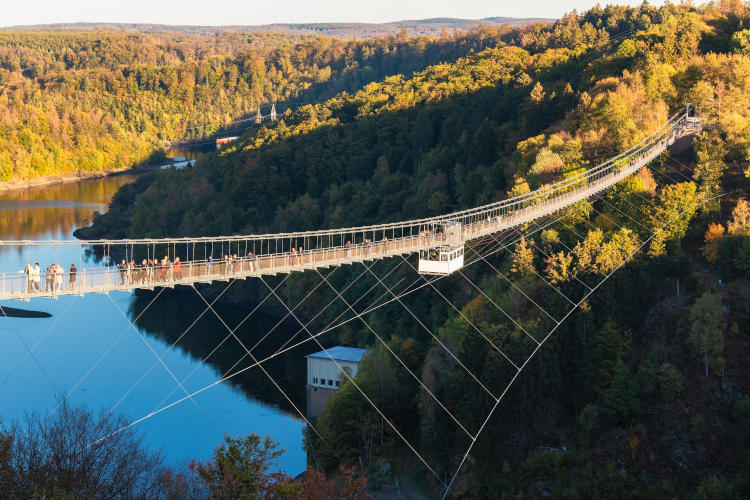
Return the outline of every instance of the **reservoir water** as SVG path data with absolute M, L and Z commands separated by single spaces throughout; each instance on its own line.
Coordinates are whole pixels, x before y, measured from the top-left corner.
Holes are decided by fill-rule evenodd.
M 113 408 L 130 422 L 217 381 L 239 361 L 233 371 L 250 363 L 241 359 L 244 351 L 233 338 L 216 348 L 228 332 L 213 313 L 200 314 L 205 308 L 198 295 L 167 290 L 163 292 L 92 294 L 81 297 L 62 296 L 58 299 L 35 298 L 28 302 L 1 302 L 2 306 L 50 312 L 51 318 L 0 318 L 0 419 L 7 423 L 33 411 L 50 414 L 65 395 L 75 405 L 83 404 L 94 410 Z M 207 459 L 226 434 L 236 437 L 252 432 L 275 439 L 286 451 L 279 462 L 282 469 L 294 476 L 305 469 L 306 460 L 302 446 L 303 422 L 262 372 L 250 369 L 136 425 L 149 447 L 161 449 L 168 464 L 179 466 L 192 459 Z M 133 176 L 118 176 L 9 193 L 0 195 L 0 240 L 34 240 L 73 239 L 73 230 L 88 224 L 96 211 L 103 212 L 118 187 L 133 180 Z M 20 272 L 28 259 L 39 262 L 42 270 L 55 261 L 68 269 L 72 263 L 82 267 L 86 257 L 77 244 L 59 249 L 0 246 L 0 273 Z M 270 362 L 266 367 L 299 408 L 304 409 L 304 352 L 295 350 Z M 251 342 L 277 323 L 276 319 L 256 312 L 236 333 Z M 294 330 L 283 323 L 257 351 L 260 356 L 273 352 Z M 232 329 L 250 312 L 247 308 L 223 306 L 216 310 Z

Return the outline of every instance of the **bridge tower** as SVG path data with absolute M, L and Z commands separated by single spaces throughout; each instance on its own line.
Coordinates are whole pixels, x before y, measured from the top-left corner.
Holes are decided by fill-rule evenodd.
M 276 121 L 277 119 L 277 113 L 275 107 L 275 102 L 272 106 L 270 114 L 270 120 L 272 121 Z
M 262 122 L 263 118 L 261 112 L 260 107 L 259 107 L 256 114 L 255 121 L 256 124 L 260 124 Z
M 456 221 L 450 221 L 436 226 L 426 231 L 423 236 L 435 244 L 419 252 L 419 262 L 418 269 L 421 274 L 442 275 L 448 275 L 462 268 L 464 263 L 464 237 L 461 223 Z

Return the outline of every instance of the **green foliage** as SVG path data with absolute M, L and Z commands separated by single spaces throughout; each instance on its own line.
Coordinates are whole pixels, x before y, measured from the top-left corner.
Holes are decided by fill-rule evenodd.
M 274 474 L 270 472 L 277 467 L 277 460 L 285 451 L 278 449 L 278 444 L 267 437 L 263 438 L 251 433 L 244 437 L 236 439 L 229 436 L 225 436 L 225 443 L 216 448 L 212 459 L 205 462 L 193 463 L 190 467 L 199 477 L 213 498 L 222 499 L 247 498 L 266 498 L 280 490 L 285 494 L 294 492 L 289 484 L 292 480 L 282 474 Z
M 637 383 L 631 375 L 629 369 L 622 360 L 618 360 L 609 387 L 604 391 L 602 400 L 603 404 L 603 410 L 608 417 L 620 425 L 629 425 L 633 419 L 639 415 L 640 411 L 639 388 Z
M 487 296 L 456 275 L 436 284 L 461 315 L 426 288 L 409 295 L 409 307 L 492 393 L 505 395 L 473 449 L 454 490 L 460 497 L 537 496 L 548 487 L 554 496 L 616 498 L 683 495 L 699 486 L 692 463 L 684 461 L 690 475 L 663 466 L 664 418 L 678 425 L 683 416 L 674 414 L 683 386 L 696 390 L 695 375 L 681 360 L 685 343 L 701 354 L 705 339 L 718 368 L 723 364 L 708 335 L 692 331 L 702 313 L 686 300 L 702 284 L 705 262 L 695 256 L 694 236 L 706 229 L 690 223 L 705 197 L 747 187 L 738 182 L 750 152 L 750 57 L 727 53 L 731 34 L 743 28 L 712 8 L 669 4 L 659 8 L 644 4 L 635 8 L 612 6 L 571 14 L 556 22 L 505 32 L 485 50 L 466 50 L 459 59 L 380 79 L 285 115 L 281 121 L 252 131 L 198 167 L 178 174 L 159 173 L 122 192 L 108 214 L 97 219 L 94 230 L 131 236 L 200 235 L 280 231 L 349 226 L 430 216 L 522 194 L 573 175 L 640 142 L 686 102 L 695 102 L 712 126 L 695 143 L 695 182 L 677 183 L 688 172 L 665 154 L 652 174 L 648 168 L 616 185 L 604 200 L 579 202 L 538 236 L 539 249 L 526 238 L 491 258 L 493 266 L 507 272 L 513 286 L 482 262 L 463 271 Z M 441 474 L 451 475 L 471 440 L 379 343 L 363 363 L 356 382 Z M 409 315 L 390 305 L 368 315 L 366 321 L 471 433 L 478 429 L 496 401 Z M 310 434 L 306 441 L 326 469 L 409 453 L 352 383 L 344 383 L 317 425 L 331 449 Z M 725 267 L 727 276 L 750 265 L 745 246 L 750 211 L 743 204 L 730 221 L 715 219 L 709 263 Z M 572 312 L 540 350 L 530 336 L 545 335 L 555 325 L 530 300 L 560 319 L 571 307 L 562 295 L 577 303 L 593 287 L 597 289 Z M 353 321 L 337 332 L 338 341 L 365 346 L 376 343 L 367 327 Z M 284 294 L 298 301 L 311 286 L 311 277 L 300 274 L 289 277 Z M 717 423 L 714 442 L 696 438 L 699 455 L 726 439 Z M 668 477 L 646 488 L 641 483 L 642 469 Z M 505 386 L 531 352 L 537 353 L 504 394 Z M 640 417 L 629 445 L 618 426 L 627 426 Z M 538 453 L 540 447 L 579 447 L 573 452 Z M 652 231 L 650 257 L 637 255 Z M 669 153 L 691 168 L 692 160 L 674 149 Z M 393 269 L 388 262 L 377 262 L 379 276 Z M 510 464 L 500 472 L 496 465 L 499 452 Z M 237 284 L 244 294 L 254 294 L 253 284 Z M 405 269 L 397 269 L 392 279 L 408 279 Z M 347 74 L 366 81 L 362 67 Z M 578 430 L 578 444 L 571 444 L 570 430 Z M 302 305 L 300 315 L 318 312 Z M 354 278 L 340 277 L 342 289 Z M 637 380 L 627 367 L 638 367 Z M 611 44 L 609 35 L 624 35 Z
M 731 48 L 736 52 L 740 53 L 744 55 L 750 55 L 750 30 L 746 29 L 744 30 L 738 31 L 733 34 L 731 40 Z
M 656 202 L 650 215 L 649 223 L 654 235 L 649 248 L 649 254 L 653 256 L 663 255 L 665 251 L 665 245 L 667 241 L 680 239 L 685 235 L 688 225 L 698 208 L 698 197 L 696 185 L 690 182 L 675 184 L 670 184 L 659 190 Z
M 690 310 L 690 331 L 688 340 L 695 352 L 703 357 L 705 366 L 705 374 L 708 375 L 710 361 L 724 350 L 724 331 L 726 327 L 726 320 L 723 308 L 721 295 L 715 293 L 707 292 L 695 301 Z
M 681 391 L 684 378 L 678 369 L 669 363 L 665 363 L 660 366 L 658 373 L 658 384 L 660 393 L 663 399 L 667 401 L 670 401 L 677 397 Z

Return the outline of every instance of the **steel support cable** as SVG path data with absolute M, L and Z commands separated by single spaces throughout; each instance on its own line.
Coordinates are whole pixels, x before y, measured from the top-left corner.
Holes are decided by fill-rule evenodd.
M 93 371 L 109 353 L 115 346 L 122 339 L 129 329 L 129 327 L 125 327 L 121 333 L 87 371 L 57 405 L 48 416 L 49 417 L 55 414 L 61 404 L 68 400 L 73 393 L 80 385 Z M 136 321 L 145 313 L 161 294 L 164 289 L 162 288 L 157 294 L 137 316 L 134 321 Z
M 514 283 L 485 258 L 481 259 L 499 276 L 506 280 L 510 285 L 518 291 L 528 300 L 536 307 L 554 322 L 559 324 L 559 321 L 535 301 L 519 287 Z
M 307 418 L 298 408 L 287 394 L 270 374 L 262 365 L 258 364 L 258 366 L 261 370 L 295 410 L 300 416 L 321 439 L 325 443 L 328 445 L 328 443 Z M 196 294 L 200 296 L 221 323 L 253 360 L 255 362 L 257 362 L 257 358 L 251 353 L 239 338 L 224 321 L 222 317 L 218 313 L 205 299 L 195 287 L 192 287 Z M 269 289 L 270 290 L 274 290 L 270 287 L 264 282 Z M 272 291 L 272 292 L 278 300 L 278 296 Z
M 440 477 L 432 468 L 413 446 L 402 434 L 395 426 L 372 401 L 351 376 L 330 354 L 305 326 L 305 331 L 314 342 L 327 354 L 329 358 L 346 377 L 360 393 L 370 404 L 382 418 L 410 449 L 422 462 L 439 481 Z M 290 311 L 295 320 L 301 325 L 304 325 L 295 314 Z M 289 310 L 285 303 L 276 295 L 277 300 Z M 263 277 L 258 278 L 270 289 Z
M 432 331 L 431 329 L 426 326 L 400 298 L 371 271 L 371 273 L 378 281 L 396 300 L 417 322 L 424 330 L 428 332 L 443 349 L 460 365 L 479 386 L 492 397 L 496 397 L 461 361 Z
M 205 307 L 203 310 L 195 319 L 178 337 L 175 341 L 171 343 L 161 356 L 157 356 L 157 361 L 153 363 L 149 369 L 136 381 L 110 409 L 107 414 L 110 414 L 121 404 L 154 368 L 158 365 L 172 348 L 177 345 L 180 341 L 205 314 L 209 310 Z M 231 280 L 227 285 L 213 300 L 212 304 L 216 303 L 230 287 L 231 287 L 235 280 Z M 187 378 L 182 380 L 181 384 L 184 384 L 187 380 Z
M 344 325 L 391 303 L 397 300 L 393 298 L 385 302 L 376 306 L 371 306 L 353 317 L 327 328 L 315 334 L 310 338 L 304 340 L 281 351 L 279 351 L 267 357 L 239 370 L 221 379 L 219 379 L 191 393 L 191 397 L 197 395 L 217 385 L 291 350 L 309 341 Z M 117 434 L 181 403 L 189 398 L 183 396 L 182 398 L 149 413 L 129 423 L 107 435 L 101 439 L 105 439 L 113 435 Z M 407 287 L 405 292 L 400 292 L 400 297 L 408 295 L 417 291 L 422 288 L 429 286 L 430 282 L 411 288 L 422 278 L 417 278 L 414 282 Z M 546 226 L 538 228 L 537 231 L 541 230 L 557 222 L 559 218 L 555 221 L 549 222 Z M 377 303 L 383 296 L 389 294 L 386 292 L 373 302 L 373 304 Z M 464 267 L 468 267 L 477 262 L 477 260 L 467 263 Z M 443 277 L 434 278 L 431 282 L 437 281 Z M 489 252 L 490 254 L 495 253 L 500 251 L 500 249 Z
M 360 319 L 364 325 L 398 361 L 417 382 L 435 401 L 466 434 L 470 438 L 474 437 L 465 427 L 455 416 L 434 394 L 413 372 L 399 356 L 395 354 L 391 348 L 361 315 Z M 329 286 L 337 296 L 352 312 L 357 313 L 349 303 L 319 271 L 318 273 L 321 277 Z
M 65 315 L 75 301 L 72 299 L 66 307 L 44 331 L 38 340 L 32 345 L 23 358 L 14 365 L 10 372 L 0 384 L 0 388 L 1 390 L 4 386 L 17 370 L 25 361 L 29 356 L 33 356 L 33 353 L 40 344 Z M 2 310 L 4 316 L 7 317 L 4 310 Z M 57 389 L 55 387 L 55 393 L 57 393 Z M 1 305 L 0 309 L 2 309 Z
M 331 305 L 338 299 L 334 297 L 319 311 L 307 322 L 305 326 L 308 326 L 324 312 Z M 278 348 L 276 352 L 283 350 L 288 345 L 304 330 L 301 327 L 297 332 L 284 342 L 281 347 Z M 356 283 L 361 277 L 365 275 L 367 271 L 363 270 L 353 281 L 346 286 L 342 292 L 343 293 Z M 379 285 L 376 284 L 371 287 L 354 302 L 355 305 Z M 328 327 L 340 319 L 347 312 L 344 311 L 331 321 L 326 327 Z M 225 372 L 224 376 L 227 376 L 231 370 L 235 368 L 245 357 L 245 355 L 228 370 Z M 388 276 L 400 266 L 396 266 L 385 275 Z M 265 339 L 265 335 L 264 338 L 257 342 L 251 350 L 252 350 L 261 342 Z M 369 267 L 363 263 L 362 264 L 365 268 Z M 288 317 L 289 313 L 283 317 Z M 398 285 L 403 279 L 396 284 Z M 295 310 L 296 306 L 292 309 Z
M 196 371 L 208 361 L 211 357 L 232 335 L 228 334 L 216 345 L 208 355 L 201 359 L 183 379 L 182 382 L 183 384 L 189 380 Z M 236 331 L 246 320 L 260 308 L 271 295 L 267 294 L 262 301 L 257 304 L 253 309 L 235 328 Z M 176 387 L 156 405 L 154 409 L 158 408 L 165 403 L 165 401 L 178 389 Z M 279 288 L 285 283 L 289 275 L 288 275 L 275 287 Z M 204 312 L 208 312 L 208 308 L 204 308 Z M 212 304 L 216 302 L 213 300 Z
M 476 434 L 476 438 L 471 442 L 460 463 L 453 475 L 442 497 L 443 500 L 445 499 L 460 470 L 465 462 L 476 441 L 494 413 L 497 407 L 522 371 L 534 357 L 539 350 L 567 318 L 604 283 L 617 271 L 621 268 L 651 240 L 655 237 L 659 230 L 655 231 L 625 258 L 610 272 L 598 283 L 565 315 L 560 322 L 552 328 L 533 351 L 522 365 L 520 370 L 514 375 L 506 386 L 502 393 L 498 398 Z M 660 228 L 662 229 L 676 220 L 687 211 L 683 211 Z M 712 199 L 718 198 L 725 195 L 718 195 L 698 204 L 701 205 Z
M 287 313 L 249 349 L 253 352 L 257 346 L 264 342 L 267 337 L 291 315 Z M 322 314 L 336 299 L 334 297 L 314 316 L 309 320 L 308 324 L 309 324 Z M 324 283 L 321 281 L 298 303 L 292 309 L 294 312 L 312 293 L 314 291 Z M 247 357 L 247 354 L 243 354 L 241 358 L 236 362 L 229 369 L 225 371 L 222 377 L 226 377 L 231 371 Z M 365 273 L 363 270 L 347 287 L 347 289 L 355 284 Z M 284 343 L 277 351 L 282 349 L 302 330 L 298 330 L 298 332 Z M 269 291 L 267 298 L 272 295 Z M 280 287 L 276 286 L 274 290 L 274 291 Z M 335 272 L 337 268 L 331 272 Z
M 491 340 L 454 304 L 442 294 L 436 286 L 432 282 L 431 285 L 432 289 L 447 303 L 478 333 L 505 359 L 517 370 L 518 366 Z M 413 265 L 409 263 L 409 264 L 415 272 L 419 272 Z M 427 280 L 424 275 L 420 275 L 426 282 Z M 402 257 L 406 262 L 406 257 Z
M 534 268 L 533 273 L 542 280 L 545 284 L 559 295 L 568 302 L 573 305 L 576 305 L 571 299 L 558 288 L 553 285 L 546 279 Z M 492 264 L 491 266 L 494 270 L 499 273 Z M 512 255 L 512 252 L 507 248 L 508 253 Z M 486 262 L 489 264 L 489 261 Z M 550 316 L 549 314 L 546 315 Z
M 30 355 L 33 360 L 49 383 L 53 390 L 56 395 L 58 391 L 54 383 L 49 375 L 37 358 L 38 357 L 34 356 L 29 346 L 23 338 L 20 333 L 14 326 L 10 326 L 19 340 L 23 345 L 26 350 L 27 354 Z M 5 308 L 0 305 L 0 311 L 7 321 L 10 321 L 5 311 Z M 8 377 L 8 378 L 12 375 L 12 371 Z
M 108 293 L 107 296 L 115 307 L 126 320 L 136 333 L 139 339 L 146 345 L 150 352 L 154 355 L 170 376 L 178 385 L 186 395 L 190 394 L 184 387 L 174 374 L 168 367 L 165 362 L 161 359 L 153 348 L 148 342 L 135 325 L 119 307 L 114 301 Z M 202 412 L 201 408 L 193 398 L 190 398 L 194 405 Z
M 483 295 L 483 297 L 491 303 L 494 307 L 505 315 L 511 322 L 531 339 L 534 343 L 538 344 L 540 342 L 533 336 L 522 326 L 509 314 L 493 300 L 460 270 L 456 271 L 468 282 Z

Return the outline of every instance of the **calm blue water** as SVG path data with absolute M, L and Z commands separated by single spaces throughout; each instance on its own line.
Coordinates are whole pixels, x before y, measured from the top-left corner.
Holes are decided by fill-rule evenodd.
M 96 409 L 111 409 L 132 389 L 116 408 L 130 421 L 151 413 L 166 397 L 168 403 L 186 395 L 175 380 L 183 381 L 195 368 L 195 373 L 183 383 L 184 389 L 191 392 L 211 384 L 222 375 L 209 363 L 199 366 L 200 359 L 228 333 L 210 315 L 196 325 L 185 338 L 209 347 L 207 352 L 186 352 L 181 348 L 170 348 L 160 336 L 133 326 L 131 307 L 136 299 L 132 293 L 115 292 L 108 296 L 91 294 L 84 297 L 37 298 L 28 303 L 9 301 L 0 305 L 49 312 L 53 316 L 48 319 L 0 318 L 0 418 L 6 422 L 19 418 L 29 411 L 52 412 L 62 395 L 70 394 L 70 401 Z M 303 420 L 283 409 L 248 397 L 254 388 L 222 383 L 135 426 L 151 447 L 162 449 L 168 463 L 178 466 L 194 458 L 206 459 L 226 434 L 237 436 L 251 432 L 269 436 L 287 450 L 281 459 L 281 467 L 290 474 L 297 474 L 305 469 L 306 460 L 302 447 Z M 89 221 L 94 211 L 103 211 L 116 188 L 132 179 L 122 176 L 0 196 L 0 239 L 73 239 L 72 232 Z M 27 259 L 38 261 L 43 269 L 52 262 L 60 262 L 67 270 L 72 262 L 81 267 L 85 261 L 78 245 L 60 250 L 42 248 L 32 251 L 25 248 L 0 247 L 0 272 L 13 272 L 22 269 Z M 171 320 L 170 315 L 179 314 L 170 324 L 189 325 L 201 311 L 197 307 L 174 310 L 166 297 L 159 297 L 148 312 Z M 154 364 L 158 364 L 137 386 L 133 386 Z M 305 367 L 303 354 L 297 354 L 300 371 Z M 257 372 L 258 384 L 264 383 L 262 372 Z M 235 352 L 238 359 L 241 352 L 238 345 Z M 157 356 L 163 356 L 163 364 L 157 362 Z

